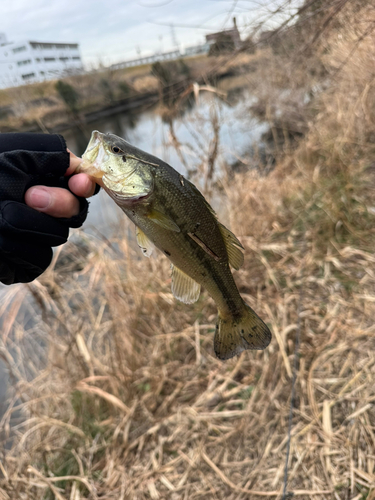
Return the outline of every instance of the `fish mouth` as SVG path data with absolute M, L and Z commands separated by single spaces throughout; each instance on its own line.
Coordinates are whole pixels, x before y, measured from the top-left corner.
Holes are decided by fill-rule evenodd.
M 101 143 L 103 142 L 103 134 L 96 130 L 92 132 L 90 140 L 85 151 L 83 155 L 84 156 L 95 148 Z
M 152 192 L 144 193 L 134 196 L 127 196 L 122 193 L 114 191 L 109 189 L 104 185 L 102 186 L 107 193 L 116 203 L 119 207 L 129 208 L 137 204 L 147 201 L 150 196 L 151 196 Z
M 85 173 L 92 177 L 98 179 L 102 179 L 103 173 L 100 167 L 100 163 L 106 160 L 107 154 L 104 148 L 103 134 L 96 130 L 92 132 L 90 140 L 84 153 L 82 156 L 82 161 L 80 165 L 80 171 Z

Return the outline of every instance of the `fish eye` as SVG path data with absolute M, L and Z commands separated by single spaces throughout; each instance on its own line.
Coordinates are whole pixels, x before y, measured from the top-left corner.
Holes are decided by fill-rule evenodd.
M 113 153 L 118 154 L 121 150 L 120 148 L 116 146 L 112 146 L 111 149 Z

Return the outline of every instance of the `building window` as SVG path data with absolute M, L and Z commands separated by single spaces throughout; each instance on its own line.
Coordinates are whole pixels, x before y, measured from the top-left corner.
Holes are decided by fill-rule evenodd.
M 53 57 L 45 57 L 44 60 L 45 62 L 49 62 L 57 60 Z
M 26 46 L 22 46 L 20 47 L 19 47 L 12 49 L 13 53 L 17 53 L 23 51 L 25 51 L 27 49 Z
M 28 73 L 30 74 L 26 74 L 22 75 L 22 78 L 25 80 L 35 77 L 35 73 Z
M 53 46 L 57 49 L 64 50 L 64 49 L 68 49 L 69 47 L 69 45 L 65 44 L 56 44 Z
M 41 62 L 41 59 L 40 58 L 36 58 L 36 62 Z
M 44 71 L 40 71 L 40 74 L 43 75 L 46 73 Z
M 32 62 L 29 58 L 28 60 L 18 61 L 17 64 L 19 66 L 30 64 Z
M 59 60 L 64 62 L 70 59 L 68 58 L 70 57 L 60 57 Z
M 80 60 L 80 57 L 79 56 L 75 56 L 71 58 L 74 60 Z

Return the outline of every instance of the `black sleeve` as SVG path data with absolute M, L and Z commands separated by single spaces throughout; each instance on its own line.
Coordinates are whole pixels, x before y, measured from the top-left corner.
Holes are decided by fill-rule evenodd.
M 43 185 L 57 187 L 68 188 L 68 177 L 63 177 L 69 165 L 69 156 L 64 139 L 61 135 L 35 134 L 12 134 L 0 134 L 0 280 L 5 284 L 31 281 L 40 275 L 48 266 L 52 258 L 52 247 L 63 244 L 67 241 L 70 227 L 80 227 L 87 216 L 88 206 L 86 199 L 77 197 L 80 203 L 80 213 L 72 218 L 55 218 L 32 209 L 25 204 L 24 197 L 26 190 L 34 185 Z

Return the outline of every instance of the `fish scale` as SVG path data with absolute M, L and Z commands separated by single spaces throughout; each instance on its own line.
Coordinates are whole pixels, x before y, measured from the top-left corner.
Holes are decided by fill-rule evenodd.
M 213 214 L 204 204 L 196 204 L 196 193 L 191 191 L 191 183 L 185 179 L 183 186 L 180 181 L 180 175 L 174 170 L 165 169 L 157 171 L 155 185 L 168 185 L 168 199 L 159 195 L 155 189 L 155 204 L 157 209 L 167 210 L 171 217 L 182 230 L 178 233 L 161 228 L 154 224 L 146 217 L 138 215 L 135 210 L 123 209 L 130 219 L 148 235 L 155 246 L 163 251 L 167 250 L 169 260 L 176 266 L 206 288 L 223 312 L 230 314 L 242 308 L 242 301 L 229 268 L 227 250 Z M 210 242 L 210 248 L 221 260 L 216 262 L 190 238 L 186 238 L 186 233 L 195 232 L 203 238 L 205 234 Z M 200 224 L 197 231 L 196 224 Z
M 229 266 L 238 269 L 243 263 L 242 245 L 234 235 L 219 222 L 213 210 L 196 187 L 165 162 L 131 145 L 124 140 L 112 134 L 104 134 L 94 131 L 78 171 L 86 173 L 99 183 L 135 224 L 137 228 L 137 242 L 146 256 L 150 256 L 154 246 L 162 251 L 172 263 L 172 291 L 176 298 L 186 303 L 192 303 L 198 299 L 201 285 L 205 287 L 216 303 L 219 312 L 214 341 L 215 354 L 221 359 L 227 359 L 239 354 L 246 349 L 265 349 L 271 340 L 271 333 L 267 326 L 243 300 L 238 291 Z

